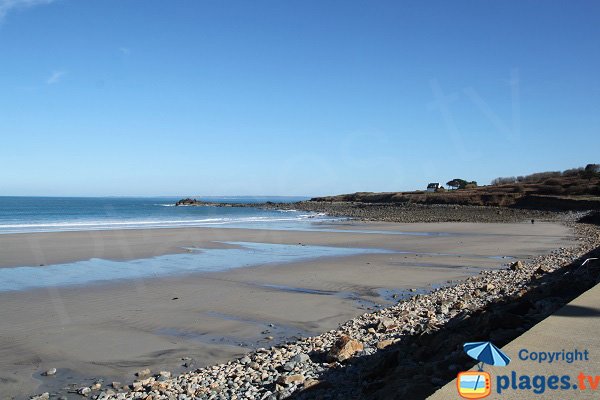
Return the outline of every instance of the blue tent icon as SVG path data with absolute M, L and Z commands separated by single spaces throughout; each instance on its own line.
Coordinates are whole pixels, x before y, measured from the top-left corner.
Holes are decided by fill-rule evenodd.
M 503 352 L 491 342 L 472 342 L 463 344 L 463 349 L 469 356 L 481 363 L 480 370 L 482 370 L 483 363 L 496 366 L 506 366 L 510 363 L 511 359 Z

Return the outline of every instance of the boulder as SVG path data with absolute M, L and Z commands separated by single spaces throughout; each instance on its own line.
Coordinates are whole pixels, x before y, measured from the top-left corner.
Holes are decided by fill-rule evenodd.
M 252 361 L 251 360 L 248 356 L 244 356 L 244 357 L 240 359 L 240 363 L 244 365 L 248 364 Z
M 304 388 L 305 390 L 315 386 L 319 384 L 320 382 L 319 380 L 315 379 L 307 379 L 304 383 Z
M 450 310 L 451 303 L 447 302 L 441 302 L 438 306 L 436 310 L 438 314 L 447 314 Z
M 517 261 L 512 263 L 509 268 L 514 271 L 519 271 L 524 269 L 524 263 L 523 265 L 522 261 L 519 260 Z
M 139 371 L 134 374 L 138 377 L 145 377 L 150 375 L 151 373 L 150 369 L 144 369 Z
M 284 370 L 289 372 L 294 370 L 293 369 L 295 368 L 296 364 L 296 362 L 290 361 L 291 362 L 286 362 L 283 367 Z
M 537 275 L 543 275 L 547 273 L 552 272 L 552 268 L 551 268 L 548 266 L 542 265 L 536 269 L 534 273 Z
M 391 339 L 385 339 L 387 340 L 382 340 L 377 343 L 376 345 L 377 349 L 381 350 L 393 344 L 393 340 Z
M 300 384 L 304 382 L 305 381 L 305 377 L 303 375 L 299 374 L 293 374 L 295 375 L 281 376 L 277 379 L 277 383 L 286 385 L 294 383 L 295 384 Z
M 494 290 L 497 287 L 493 284 L 489 283 L 485 285 L 484 285 L 482 289 L 482 290 L 486 292 L 490 292 Z
M 82 387 L 77 390 L 77 393 L 83 396 L 86 396 L 90 394 L 91 393 L 91 389 L 88 387 Z
M 171 376 L 171 372 L 167 371 L 160 371 L 159 374 L 162 377 L 166 378 L 170 378 Z
M 396 322 L 392 319 L 385 317 L 383 317 L 379 319 L 377 326 L 377 331 L 384 332 L 392 330 L 396 328 L 397 326 Z
M 292 362 L 297 363 L 302 363 L 306 362 L 310 360 L 310 358 L 307 354 L 301 353 L 299 354 L 298 354 L 291 359 Z
M 330 360 L 342 362 L 352 357 L 356 353 L 362 351 L 364 348 L 363 344 L 357 340 L 356 340 L 344 335 L 339 338 L 329 351 L 328 356 Z

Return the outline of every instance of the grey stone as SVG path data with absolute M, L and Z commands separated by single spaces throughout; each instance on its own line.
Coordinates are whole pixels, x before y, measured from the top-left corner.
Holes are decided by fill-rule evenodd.
M 293 370 L 295 368 L 296 364 L 295 362 L 288 362 L 284 364 L 283 368 L 284 370 L 289 372 Z
M 150 375 L 151 373 L 150 369 L 146 369 L 148 368 L 141 370 L 135 373 L 136 376 L 139 377 L 145 377 Z
M 302 363 L 306 362 L 310 360 L 310 358 L 307 354 L 301 353 L 293 357 L 291 360 L 292 361 L 296 363 Z
M 247 356 L 246 356 L 241 359 L 240 358 L 240 363 L 245 365 L 250 363 L 251 361 L 251 359 Z

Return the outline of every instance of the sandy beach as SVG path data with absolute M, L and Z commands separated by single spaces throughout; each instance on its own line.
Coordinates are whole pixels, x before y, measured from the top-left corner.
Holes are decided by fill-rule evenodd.
M 410 289 L 425 289 L 506 264 L 507 258 L 528 259 L 570 243 L 568 227 L 555 223 L 476 224 L 468 223 L 392 224 L 387 223 L 346 222 L 334 225 L 323 225 L 314 231 L 305 231 L 197 228 L 14 234 L 0 236 L 0 267 L 35 266 L 40 267 L 89 259 L 132 260 L 185 252 L 186 247 L 205 249 L 228 247 L 221 242 L 248 242 L 388 250 L 392 252 L 321 258 L 296 262 L 259 265 L 222 271 L 105 282 L 78 286 L 48 287 L 32 290 L 0 292 L 0 393 L 9 398 L 24 398 L 34 393 L 61 389 L 70 383 L 92 382 L 99 378 L 127 383 L 134 379 L 133 373 L 143 368 L 176 372 L 227 360 L 256 347 L 267 347 L 295 336 L 309 336 L 335 328 L 339 324 L 380 304 L 387 305 Z M 42 377 L 41 373 L 50 368 L 58 368 L 55 377 Z

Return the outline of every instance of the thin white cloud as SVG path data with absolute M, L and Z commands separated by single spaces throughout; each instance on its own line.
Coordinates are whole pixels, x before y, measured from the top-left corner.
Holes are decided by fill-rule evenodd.
M 49 85 L 58 83 L 66 73 L 65 71 L 54 71 L 51 75 L 46 81 L 47 85 L 48 83 Z
M 8 13 L 15 10 L 28 8 L 40 5 L 46 5 L 51 3 L 56 0 L 0 0 L 0 23 Z
M 119 50 L 123 55 L 129 55 L 131 52 L 129 48 L 125 47 L 120 47 Z

